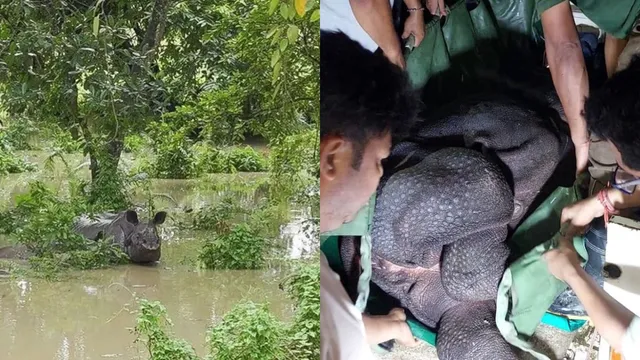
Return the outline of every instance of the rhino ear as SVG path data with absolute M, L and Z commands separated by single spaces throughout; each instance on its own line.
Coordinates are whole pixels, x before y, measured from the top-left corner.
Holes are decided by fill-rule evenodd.
M 136 212 L 132 210 L 128 210 L 125 214 L 125 217 L 127 221 L 134 225 L 137 225 L 139 222 L 138 217 Z
M 164 223 L 167 213 L 163 211 L 156 213 L 155 218 L 154 216 L 153 222 L 156 226 L 157 225 Z

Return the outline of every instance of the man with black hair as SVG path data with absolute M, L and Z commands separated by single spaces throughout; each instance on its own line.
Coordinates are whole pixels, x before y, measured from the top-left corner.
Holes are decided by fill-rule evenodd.
M 564 240 L 562 246 L 545 254 L 550 271 L 559 279 L 565 281 L 573 290 L 602 336 L 628 359 L 640 358 L 640 318 L 620 304 L 603 291 L 581 266 L 569 239 L 580 232 L 595 219 L 604 216 L 606 223 L 610 214 L 626 209 L 640 207 L 640 192 L 636 189 L 640 183 L 640 94 L 635 87 L 640 81 L 640 57 L 636 57 L 626 69 L 612 76 L 601 88 L 586 99 L 584 114 L 589 130 L 593 133 L 609 143 L 618 165 L 611 180 L 611 187 L 601 190 L 598 194 L 569 206 L 563 209 L 561 220 L 565 227 Z
M 589 151 L 590 142 L 585 121 L 581 114 L 584 105 L 583 100 L 589 93 L 589 82 L 578 34 L 573 16 L 570 2 L 566 0 L 535 0 L 535 8 L 536 18 L 541 24 L 544 36 L 546 56 L 556 89 L 560 98 L 571 132 L 571 137 L 575 147 L 577 171 L 581 172 L 586 169 L 589 158 L 595 155 Z M 572 0 L 574 4 L 601 29 L 606 33 L 605 48 L 605 59 L 608 76 L 611 77 L 617 67 L 619 57 L 626 45 L 630 34 L 640 14 L 640 0 L 632 0 L 604 1 L 600 0 Z
M 383 56 L 371 53 L 342 33 L 331 33 L 321 32 L 321 108 L 320 175 L 320 231 L 325 232 L 337 229 L 344 223 L 349 222 L 366 203 L 377 188 L 382 172 L 382 162 L 389 154 L 393 136 L 399 135 L 403 129 L 408 128 L 415 115 L 414 99 L 404 75 L 399 68 L 393 65 Z M 417 344 L 406 322 L 406 317 L 402 309 L 395 309 L 385 316 L 367 316 L 358 312 L 335 273 L 330 268 L 324 254 L 321 254 L 321 359 L 369 359 L 371 355 L 368 344 L 377 344 L 393 339 L 410 346 Z
M 634 208 L 640 206 L 640 191 L 635 191 L 640 182 L 640 94 L 635 87 L 640 79 L 640 57 L 635 57 L 628 68 L 617 73 L 587 99 L 583 113 L 589 130 L 595 135 L 607 142 L 616 159 L 617 167 L 613 173 L 611 181 L 611 187 L 603 189 L 596 195 L 565 208 L 563 212 L 562 221 L 571 224 L 570 233 L 576 233 L 580 231 L 594 219 L 623 209 Z

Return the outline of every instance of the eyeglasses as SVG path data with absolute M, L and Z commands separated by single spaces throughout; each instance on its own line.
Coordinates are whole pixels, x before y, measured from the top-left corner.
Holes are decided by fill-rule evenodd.
M 640 179 L 626 172 L 617 165 L 612 177 L 611 186 L 627 194 L 632 194 L 635 190 L 637 185 L 640 185 Z

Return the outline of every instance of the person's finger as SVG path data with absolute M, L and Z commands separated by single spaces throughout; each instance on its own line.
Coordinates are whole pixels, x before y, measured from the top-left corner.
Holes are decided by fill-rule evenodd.
M 438 4 L 440 11 L 440 16 L 446 16 L 448 15 L 444 0 L 438 0 Z
M 425 36 L 424 32 L 419 33 L 421 34 L 414 34 L 415 42 L 415 43 L 414 47 L 418 47 L 424 38 Z
M 571 220 L 571 212 L 569 208 L 568 207 L 564 207 L 561 213 L 561 230 L 562 228 L 562 224 L 564 224 Z
M 404 30 L 401 37 L 403 38 L 401 39 L 406 39 L 410 36 L 412 32 L 410 28 L 410 27 L 405 25 Z
M 399 56 L 398 62 L 399 61 L 401 69 L 405 70 L 406 68 L 406 63 L 403 55 L 401 53 Z

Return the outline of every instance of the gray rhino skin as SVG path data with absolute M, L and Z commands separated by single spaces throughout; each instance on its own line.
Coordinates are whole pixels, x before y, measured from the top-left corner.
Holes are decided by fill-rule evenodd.
M 129 257 L 132 262 L 137 263 L 149 263 L 158 261 L 161 256 L 161 240 L 158 234 L 156 226 L 162 224 L 165 220 L 166 216 L 166 212 L 160 212 L 156 213 L 153 219 L 145 222 L 140 222 L 137 214 L 134 210 L 129 210 L 118 213 L 107 213 L 101 214 L 93 218 L 84 215 L 78 218 L 74 224 L 74 231 L 90 240 L 97 240 L 101 238 L 112 238 L 114 244 L 117 244 Z
M 562 158 L 573 151 L 568 137 L 557 130 L 552 119 L 524 104 L 505 97 L 490 95 L 459 100 L 435 113 L 416 127 L 413 138 L 395 145 L 384 167 L 384 175 L 379 186 L 371 233 L 372 249 L 372 281 L 424 324 L 438 329 L 437 346 L 438 357 L 443 360 L 478 359 L 512 360 L 517 358 L 515 352 L 499 333 L 495 321 L 495 302 L 498 284 L 503 274 L 510 251 L 505 242 L 510 231 L 520 222 Z M 345 269 L 360 269 L 354 264 L 357 239 L 343 236 L 340 246 Z M 357 274 L 347 273 L 348 286 L 352 288 Z

